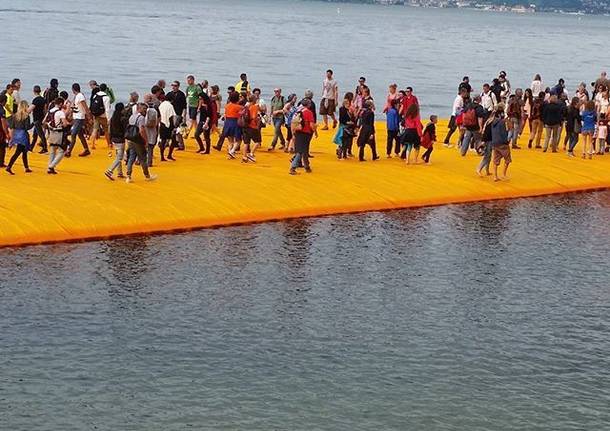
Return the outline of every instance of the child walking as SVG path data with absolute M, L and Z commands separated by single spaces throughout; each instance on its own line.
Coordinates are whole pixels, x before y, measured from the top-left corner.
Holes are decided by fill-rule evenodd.
M 422 138 L 421 142 L 421 146 L 426 149 L 426 150 L 422 156 L 422 160 L 423 160 L 425 164 L 430 164 L 430 156 L 433 150 L 433 146 L 436 142 L 436 125 L 438 121 L 438 117 L 435 115 L 430 115 L 430 121 L 424 129 Z

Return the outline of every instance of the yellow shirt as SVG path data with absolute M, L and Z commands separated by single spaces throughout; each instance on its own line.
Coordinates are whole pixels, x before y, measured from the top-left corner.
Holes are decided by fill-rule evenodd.
M 240 80 L 239 82 L 235 84 L 235 86 L 236 92 L 240 93 L 245 89 L 242 89 L 243 84 L 244 86 L 244 81 L 242 81 Z M 251 94 L 251 90 L 249 82 L 248 81 L 245 90 L 247 94 Z
M 6 94 L 7 100 L 5 106 L 5 116 L 7 119 L 9 118 L 13 115 L 14 99 L 12 95 L 7 93 Z

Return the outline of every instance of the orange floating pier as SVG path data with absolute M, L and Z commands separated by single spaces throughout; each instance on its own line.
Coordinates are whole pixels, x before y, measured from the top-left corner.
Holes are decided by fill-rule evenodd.
M 152 171 L 160 176 L 155 183 L 144 182 L 140 168 L 135 166 L 133 184 L 105 179 L 103 173 L 112 160 L 101 140 L 91 157 L 64 159 L 57 169 L 60 175 L 46 175 L 47 155 L 32 154 L 30 163 L 34 173 L 25 175 L 19 159 L 14 167 L 15 177 L 0 171 L 0 247 L 99 239 L 129 235 L 168 232 L 302 217 L 458 203 L 604 189 L 610 187 L 610 155 L 598 156 L 591 160 L 567 157 L 564 151 L 552 154 L 526 148 L 527 134 L 521 140 L 522 150 L 514 150 L 508 180 L 495 183 L 490 177 L 480 178 L 474 172 L 481 158 L 471 151 L 462 158 L 455 148 L 447 149 L 440 144 L 435 146 L 430 165 L 407 165 L 399 158 L 385 159 L 385 126 L 378 122 L 377 138 L 380 161 L 360 163 L 355 159 L 337 161 L 332 141 L 333 131 L 321 132 L 320 137 L 312 142 L 312 174 L 288 175 L 289 156 L 281 151 L 267 152 L 272 130 L 265 128 L 263 147 L 257 154 L 257 163 L 241 164 L 240 159 L 228 160 L 224 151 L 205 155 L 195 154 L 195 140 L 188 139 L 186 151 L 175 153 L 178 161 L 160 163 L 156 160 Z M 438 129 L 439 141 L 445 136 L 447 122 L 440 122 Z

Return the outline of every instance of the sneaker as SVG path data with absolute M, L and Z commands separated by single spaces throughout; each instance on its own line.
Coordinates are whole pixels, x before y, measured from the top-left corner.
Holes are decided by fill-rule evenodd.
M 338 123 L 337 120 L 333 120 L 333 129 L 334 129 L 336 128 Z
M 297 175 L 297 171 L 293 169 L 290 169 L 289 171 L 289 175 Z
M 150 174 L 149 177 L 148 177 L 144 180 L 150 182 L 157 180 L 158 176 L 155 174 Z
M 518 149 L 516 150 L 521 149 L 521 147 L 517 145 L 515 145 L 511 147 L 513 148 L 511 149 Z
M 248 160 L 255 163 L 256 161 L 256 160 L 253 154 L 248 154 L 247 157 Z
M 570 151 L 567 152 L 568 157 L 575 157 L 574 153 Z
M 271 152 L 275 150 L 275 148 L 274 147 L 270 147 L 266 150 L 269 152 Z
M 64 157 L 69 158 L 71 157 L 71 153 L 70 151 L 66 151 L 64 154 Z
M 229 150 L 228 155 L 229 159 L 235 159 L 235 153 L 234 153 L 230 151 Z
M 83 152 L 79 154 L 79 157 L 85 157 L 90 155 L 91 154 L 89 150 L 84 150 Z
M 312 173 L 312 169 L 309 167 L 307 168 L 305 168 L 305 172 L 308 173 Z
M 248 159 L 247 157 L 243 157 L 241 161 L 243 163 L 248 163 Z
M 4 170 L 7 170 L 5 171 L 11 175 L 15 175 L 13 171 L 12 171 L 10 167 L 8 167 Z
M 119 173 L 117 176 L 117 178 L 122 179 L 126 178 L 125 177 L 122 173 Z
M 109 180 L 114 181 L 114 179 L 112 173 L 108 171 L 105 171 L 104 174 Z
M 217 145 L 216 145 L 211 148 L 213 148 L 218 151 L 221 151 L 222 149 L 223 148 Z
M 45 148 L 43 148 L 37 153 L 42 154 L 48 153 L 48 150 Z
M 31 169 L 27 168 L 25 169 L 25 173 L 32 173 L 33 171 Z
M 53 169 L 55 168 L 48 168 L 47 173 L 48 174 L 57 174 L 57 172 Z
M 126 183 L 131 183 L 134 181 L 130 178 L 132 177 L 127 176 L 125 180 Z

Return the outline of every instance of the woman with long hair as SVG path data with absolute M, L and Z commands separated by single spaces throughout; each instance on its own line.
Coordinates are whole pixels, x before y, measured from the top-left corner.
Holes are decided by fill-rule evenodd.
M 420 119 L 419 110 L 419 106 L 416 104 L 412 104 L 407 109 L 405 113 L 405 121 L 404 123 L 405 129 L 401 140 L 402 148 L 401 158 L 405 159 L 406 164 L 410 164 L 411 160 L 410 156 L 412 151 L 415 150 L 415 156 L 414 163 L 417 164 L 418 160 L 422 134 L 423 134 L 423 126 Z
M 364 162 L 364 151 L 367 144 L 371 147 L 373 161 L 379 159 L 376 150 L 375 131 L 374 120 L 375 122 L 374 113 L 374 106 L 371 101 L 365 101 L 360 113 L 360 129 L 358 135 L 358 139 L 357 143 L 359 148 L 359 161 Z
M 525 89 L 523 103 L 523 112 L 524 116 L 522 121 L 522 125 L 521 134 L 525 130 L 526 122 L 529 126 L 530 137 L 532 133 L 532 121 L 531 116 L 532 110 L 534 103 L 534 98 L 532 90 L 528 88 L 529 89 Z
M 572 99 L 566 114 L 566 123 L 565 127 L 566 131 L 566 137 L 568 140 L 568 148 L 567 155 L 573 157 L 574 155 L 573 151 L 576 145 L 578 144 L 582 121 L 580 113 L 580 105 L 581 105 L 579 97 L 575 96 Z
M 12 168 L 18 157 L 21 155 L 26 174 L 32 172 L 29 167 L 27 154 L 30 150 L 30 141 L 28 131 L 33 127 L 33 123 L 30 121 L 29 104 L 24 100 L 18 104 L 17 112 L 10 117 L 9 123 L 9 127 L 11 130 L 11 139 L 9 142 L 9 147 L 16 147 L 15 153 L 12 156 L 6 169 L 9 174 L 14 175 Z
M 124 112 L 125 108 L 123 103 L 116 103 L 114 111 L 110 120 L 110 137 L 116 153 L 116 158 L 104 173 L 109 180 L 114 180 L 113 175 L 114 171 L 118 170 L 117 178 L 124 178 L 122 168 L 122 164 L 125 153 L 125 137 L 124 137 L 127 125 L 127 121 L 131 114 L 131 108 L 127 108 L 127 112 Z

